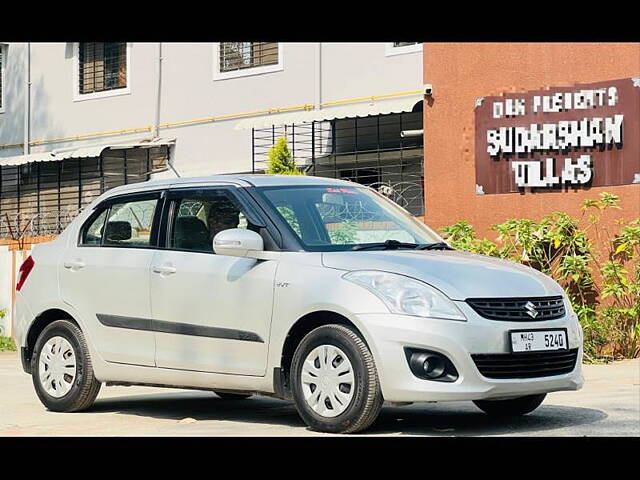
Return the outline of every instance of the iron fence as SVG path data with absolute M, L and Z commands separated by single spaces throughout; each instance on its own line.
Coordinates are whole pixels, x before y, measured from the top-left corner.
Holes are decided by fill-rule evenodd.
M 422 215 L 424 211 L 424 153 L 422 136 L 402 137 L 401 131 L 422 129 L 422 110 L 411 112 L 287 125 L 252 129 L 252 164 L 254 173 L 261 173 L 268 169 L 268 152 L 280 137 L 286 138 L 290 151 L 296 163 L 306 174 L 324 177 L 349 180 L 374 188 L 406 209 L 414 215 Z

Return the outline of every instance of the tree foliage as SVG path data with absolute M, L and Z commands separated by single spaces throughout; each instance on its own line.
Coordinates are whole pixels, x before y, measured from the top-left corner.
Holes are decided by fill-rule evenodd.
M 269 151 L 268 156 L 268 166 L 264 173 L 270 174 L 291 175 L 303 175 L 296 165 L 290 151 L 285 137 L 280 137 Z

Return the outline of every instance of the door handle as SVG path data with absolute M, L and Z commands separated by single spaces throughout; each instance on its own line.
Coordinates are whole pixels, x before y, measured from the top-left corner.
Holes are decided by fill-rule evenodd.
M 154 266 L 152 269 L 154 273 L 168 275 L 176 273 L 177 269 L 174 267 L 164 265 L 166 266 Z
M 74 270 L 78 270 L 83 268 L 87 265 L 85 263 L 79 260 L 74 260 L 76 261 L 65 261 L 63 264 L 64 268 Z

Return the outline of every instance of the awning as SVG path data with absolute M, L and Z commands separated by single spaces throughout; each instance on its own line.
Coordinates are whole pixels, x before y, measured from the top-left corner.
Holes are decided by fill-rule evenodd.
M 106 149 L 151 148 L 161 146 L 169 146 L 175 144 L 175 138 L 170 139 L 161 139 L 154 141 L 143 141 L 131 143 L 117 144 L 106 144 L 89 146 L 72 149 L 65 149 L 62 151 L 51 150 L 53 151 L 35 153 L 27 155 L 22 155 L 7 157 L 0 157 L 0 166 L 12 166 L 21 165 L 34 162 L 59 161 L 64 159 L 98 157 Z
M 393 113 L 411 112 L 415 104 L 424 99 L 422 95 L 412 95 L 407 97 L 388 99 L 382 99 L 371 102 L 353 103 L 325 107 L 318 110 L 291 112 L 250 118 L 239 121 L 235 126 L 236 130 L 256 128 L 267 128 L 273 126 L 307 123 L 347 118 L 363 117 Z

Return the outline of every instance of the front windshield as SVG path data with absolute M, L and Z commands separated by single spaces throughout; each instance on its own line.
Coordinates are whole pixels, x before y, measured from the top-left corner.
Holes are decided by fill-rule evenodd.
M 368 188 L 339 185 L 335 186 L 263 187 L 259 189 L 308 251 L 321 251 L 348 250 L 363 246 L 385 242 L 420 245 L 437 243 L 443 241 L 437 234 L 388 199 Z

